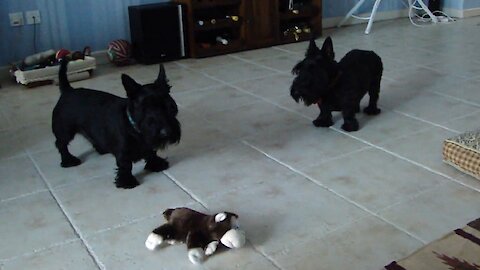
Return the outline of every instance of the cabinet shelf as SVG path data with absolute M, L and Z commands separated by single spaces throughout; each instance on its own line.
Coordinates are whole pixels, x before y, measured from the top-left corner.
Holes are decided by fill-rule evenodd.
M 293 19 L 298 19 L 303 18 L 307 19 L 311 17 L 316 16 L 318 13 L 318 9 L 314 6 L 310 5 L 298 9 L 288 10 L 280 13 L 280 20 L 285 21 Z
M 298 35 L 298 39 L 295 39 L 295 36 L 292 34 L 285 36 L 281 35 L 283 36 L 280 38 L 280 43 L 284 44 L 287 43 L 299 42 L 309 40 L 311 37 L 311 35 L 312 34 L 303 32 L 303 33 L 296 34 Z
M 242 24 L 242 20 L 240 17 L 238 21 L 234 21 L 231 19 L 218 19 L 214 20 L 217 22 L 213 23 L 210 21 L 204 21 L 204 25 L 199 25 L 197 20 L 197 22 L 194 29 L 196 31 L 206 31 L 224 28 L 229 28 L 240 27 Z
M 209 46 L 211 47 L 205 48 L 198 45 L 197 50 L 197 57 L 204 57 L 216 55 L 220 54 L 224 54 L 239 51 L 243 48 L 242 47 L 241 40 L 232 40 L 228 45 L 216 44 Z
M 191 0 L 192 7 L 195 9 L 217 8 L 219 7 L 230 6 L 239 5 L 241 1 L 242 0 Z

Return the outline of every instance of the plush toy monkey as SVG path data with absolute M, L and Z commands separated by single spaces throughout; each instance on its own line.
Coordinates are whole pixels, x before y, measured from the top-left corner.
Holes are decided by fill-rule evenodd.
M 163 214 L 167 222 L 161 226 L 153 230 L 148 237 L 145 244 L 149 250 L 153 250 L 162 243 L 174 244 L 178 242 L 186 243 L 188 250 L 188 256 L 191 262 L 195 264 L 199 264 L 208 256 L 212 255 L 216 250 L 219 242 L 229 248 L 241 248 L 245 243 L 245 233 L 239 229 L 237 221 L 238 215 L 228 212 L 223 212 L 213 215 L 208 215 L 186 208 L 177 208 L 175 209 L 167 209 Z

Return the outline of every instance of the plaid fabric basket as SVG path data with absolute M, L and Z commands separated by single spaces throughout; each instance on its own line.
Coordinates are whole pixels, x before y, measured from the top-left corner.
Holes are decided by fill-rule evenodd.
M 452 138 L 445 140 L 443 147 L 443 158 L 446 163 L 451 165 L 464 172 L 480 180 L 480 130 L 472 132 L 468 132 Z

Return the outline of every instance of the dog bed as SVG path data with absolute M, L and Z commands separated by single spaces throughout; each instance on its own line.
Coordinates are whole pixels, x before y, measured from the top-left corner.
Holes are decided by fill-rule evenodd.
M 28 87 L 32 87 L 40 85 L 51 84 L 58 77 L 59 65 L 54 66 L 49 66 L 44 68 L 25 71 L 20 70 L 16 70 L 14 73 L 17 82 L 24 85 Z M 91 73 L 96 67 L 96 58 L 89 56 L 85 56 L 85 59 L 81 60 L 77 60 L 69 62 L 68 67 L 68 72 L 69 80 L 75 80 L 74 78 L 80 79 L 85 79 L 89 77 Z M 89 76 L 85 76 L 87 72 Z
M 449 139 L 445 140 L 443 148 L 443 157 L 445 162 L 470 175 L 480 180 L 480 130 L 476 130 L 478 131 L 468 132 Z

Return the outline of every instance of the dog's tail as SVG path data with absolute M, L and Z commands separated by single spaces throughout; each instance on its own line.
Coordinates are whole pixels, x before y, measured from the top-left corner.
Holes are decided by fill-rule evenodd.
M 73 89 L 70 84 L 67 77 L 67 66 L 69 61 L 65 58 L 64 57 L 61 61 L 59 72 L 59 84 L 60 92 L 63 93 L 70 91 L 74 90 Z

